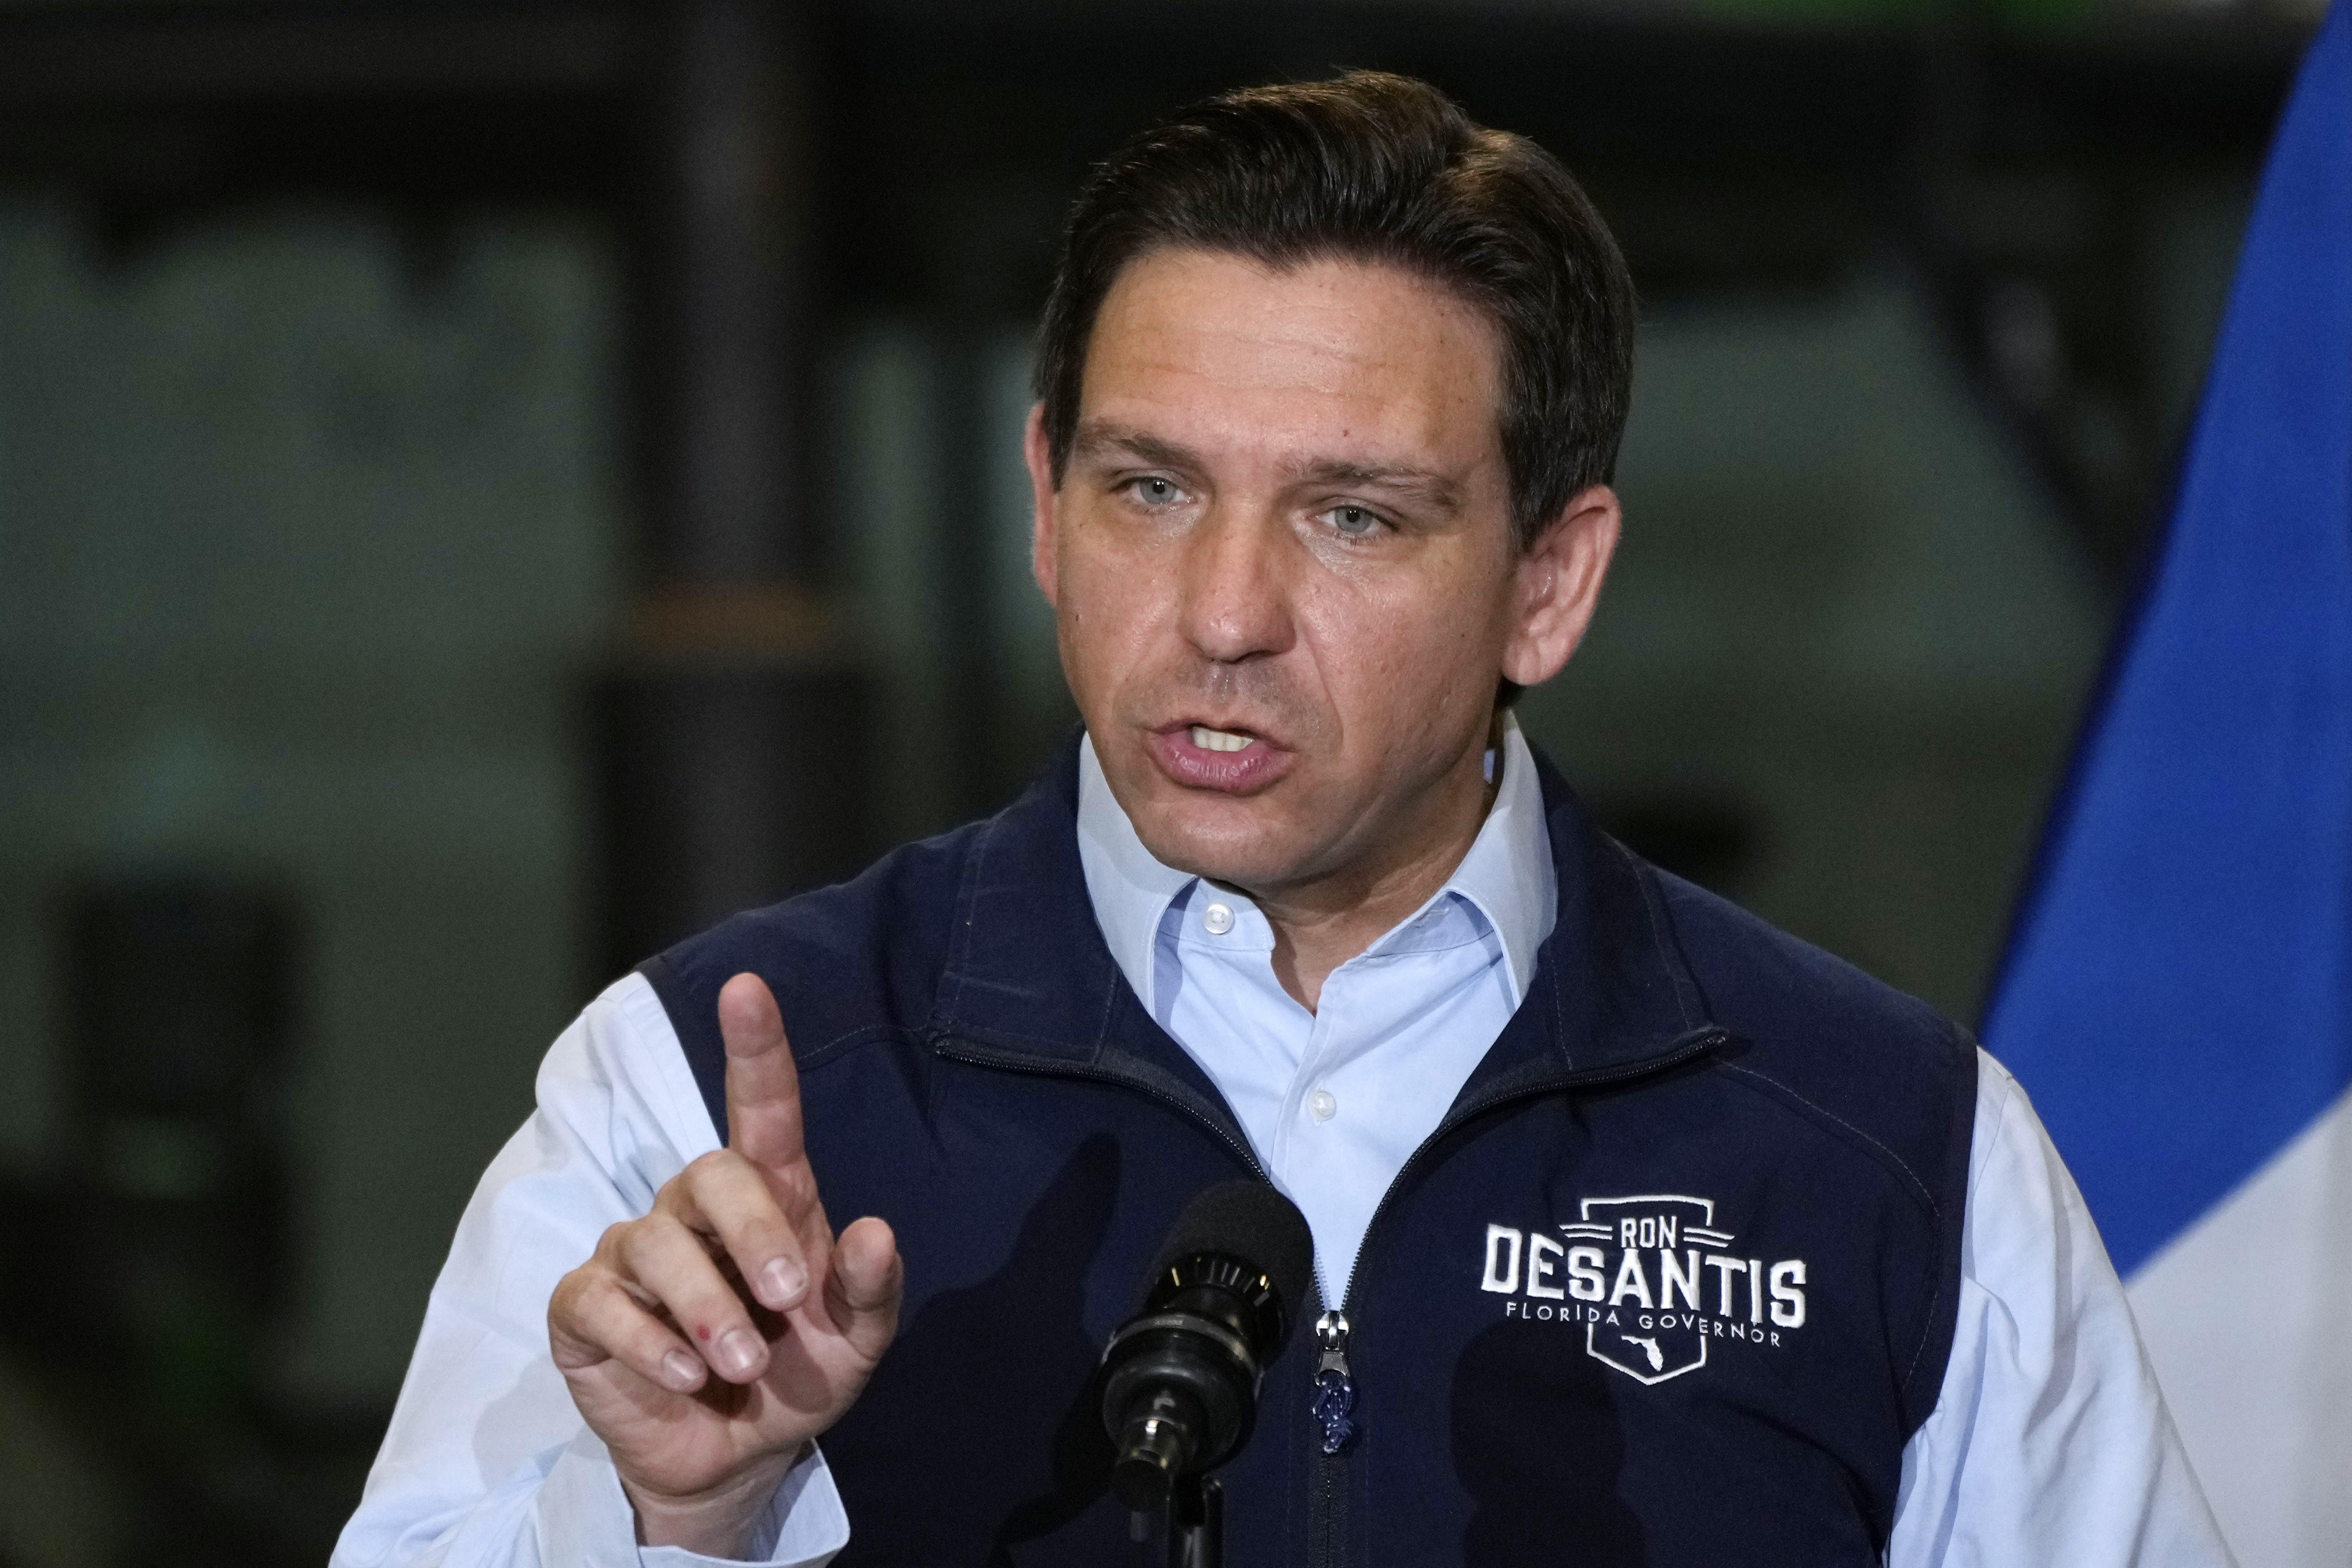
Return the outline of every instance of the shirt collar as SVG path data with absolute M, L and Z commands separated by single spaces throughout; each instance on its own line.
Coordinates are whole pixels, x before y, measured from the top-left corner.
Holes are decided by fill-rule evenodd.
M 1496 797 L 1468 852 L 1429 904 L 1454 894 L 1470 904 L 1482 915 L 1501 942 L 1515 1005 L 1533 980 L 1538 948 L 1549 934 L 1557 915 L 1558 883 L 1535 759 L 1514 717 L 1506 714 L 1498 758 L 1502 774 Z M 1167 908 L 1200 879 L 1160 862 L 1143 844 L 1108 784 L 1088 737 L 1081 737 L 1078 762 L 1077 842 L 1088 895 L 1110 954 L 1148 1011 L 1154 1009 L 1155 952 Z
M 1169 905 L 1200 879 L 1160 862 L 1144 846 L 1108 784 L 1088 736 L 1079 741 L 1076 837 L 1087 889 L 1098 925 L 1112 956 L 1149 1013 L 1153 1008 L 1154 950 L 1161 918 Z

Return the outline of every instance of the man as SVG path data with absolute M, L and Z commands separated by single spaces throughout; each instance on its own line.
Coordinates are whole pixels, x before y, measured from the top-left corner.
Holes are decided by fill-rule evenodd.
M 1620 526 L 1610 479 L 1631 382 L 1632 288 L 1607 230 L 1558 163 L 1406 79 L 1364 74 L 1216 99 L 1136 140 L 1079 196 L 1044 328 L 1028 457 L 1036 496 L 1034 558 L 1086 733 L 1003 815 L 892 855 L 855 883 L 742 916 L 672 950 L 600 998 L 548 1058 L 538 1113 L 493 1166 L 461 1226 L 394 1424 L 339 1563 L 686 1561 L 1081 1563 L 1132 1560 L 1088 1375 L 1171 1218 L 1203 1186 L 1259 1174 L 1296 1198 L 1314 1230 L 1320 1301 L 1265 1382 L 1255 1436 L 1223 1471 L 1234 1563 L 2216 1563 L 2227 1562 L 2144 1365 L 2114 1272 L 2021 1094 L 1958 1030 L 1857 973 L 1643 863 L 1595 831 L 1508 719 L 1509 695 L 1561 669 L 1589 622 Z M 1307 1381 L 1323 1365 L 1352 1380 L 1352 1422 L 1312 1420 Z

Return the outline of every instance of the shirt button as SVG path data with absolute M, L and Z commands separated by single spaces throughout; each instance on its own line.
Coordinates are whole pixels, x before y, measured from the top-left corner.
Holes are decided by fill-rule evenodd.
M 1209 934 L 1215 936 L 1224 935 L 1232 929 L 1234 918 L 1233 909 L 1223 903 L 1211 903 L 1202 914 L 1202 925 Z
M 1318 1089 L 1309 1096 L 1307 1103 L 1312 1118 L 1318 1123 L 1328 1121 L 1337 1112 L 1337 1103 L 1335 1097 L 1327 1090 Z

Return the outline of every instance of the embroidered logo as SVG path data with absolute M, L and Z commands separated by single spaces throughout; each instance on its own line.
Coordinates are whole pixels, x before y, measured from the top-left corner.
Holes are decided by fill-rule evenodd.
M 1586 1354 L 1643 1385 L 1654 1385 L 1707 1365 L 1710 1346 L 1731 1343 L 1773 1350 L 1806 1322 L 1808 1270 L 1802 1258 L 1766 1261 L 1738 1255 L 1735 1232 L 1717 1226 L 1714 1200 L 1682 1194 L 1582 1198 L 1577 1219 L 1527 1230 L 1495 1223 L 1486 1226 L 1481 1290 L 1504 1296 L 1505 1317 L 1583 1327 Z

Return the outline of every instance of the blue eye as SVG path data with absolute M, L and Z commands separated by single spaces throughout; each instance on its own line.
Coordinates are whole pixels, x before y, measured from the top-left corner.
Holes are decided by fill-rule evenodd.
M 1147 476 L 1131 481 L 1131 488 L 1137 498 L 1150 506 L 1165 506 L 1179 499 L 1181 493 L 1172 482 L 1163 477 Z
M 1330 509 L 1327 515 L 1335 529 L 1344 537 L 1360 538 L 1371 532 L 1378 525 L 1379 520 L 1373 513 L 1361 507 L 1342 505 Z

